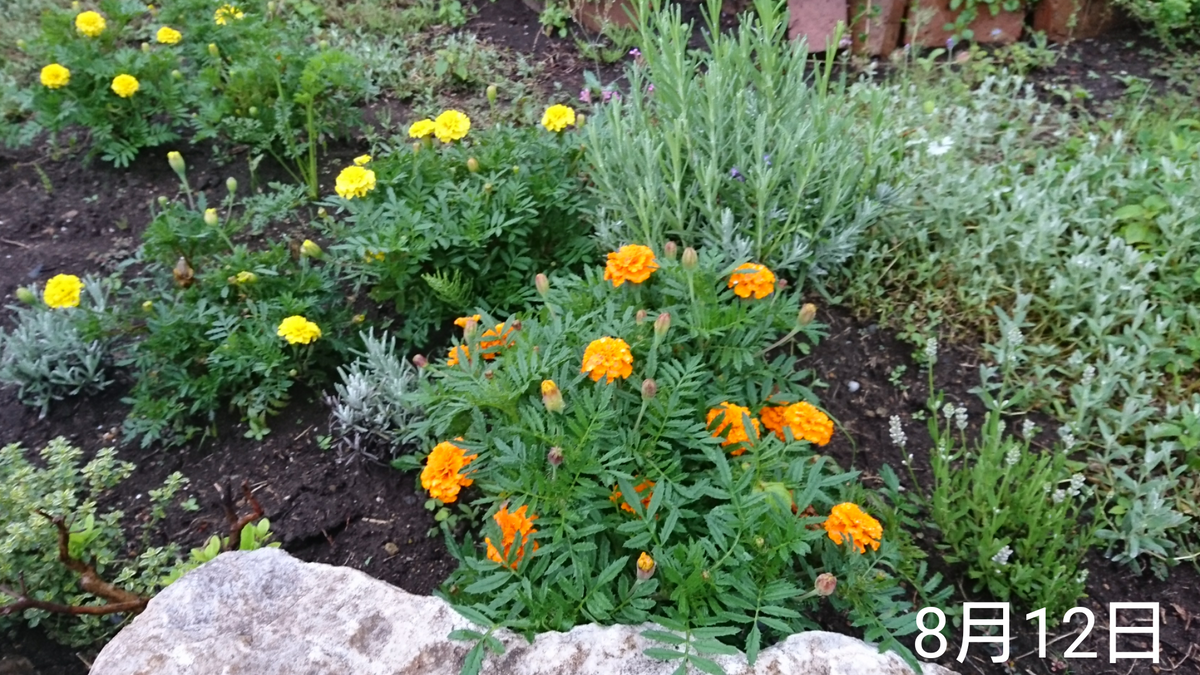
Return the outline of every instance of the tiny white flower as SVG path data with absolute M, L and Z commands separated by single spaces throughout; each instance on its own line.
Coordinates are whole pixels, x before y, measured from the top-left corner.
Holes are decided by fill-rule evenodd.
M 903 430 L 899 416 L 894 415 L 889 418 L 889 432 L 892 442 L 899 447 L 903 449 L 905 447 L 907 440 L 906 434 Z
M 1035 426 L 1032 420 L 1025 418 L 1022 423 L 1022 427 L 1021 431 L 1023 438 L 1030 439 L 1034 431 Z
M 952 419 L 955 413 L 955 406 L 951 403 L 947 402 L 942 409 L 942 413 L 944 417 L 948 420 Z
M 951 148 L 953 144 L 953 140 L 950 136 L 946 136 L 939 140 L 930 142 L 928 146 L 928 153 L 933 156 L 941 156 L 946 154 Z
M 1085 387 L 1089 386 L 1095 377 L 1096 371 L 1095 367 L 1089 364 L 1085 369 L 1080 380 L 1080 384 Z
M 1000 565 L 1006 565 L 1008 562 L 1013 552 L 1012 548 L 1006 544 L 992 557 L 992 561 Z
M 1059 489 L 1054 492 L 1052 496 L 1052 500 L 1054 504 L 1059 504 L 1063 502 L 1066 498 L 1066 494 L 1065 490 Z
M 935 363 L 937 359 L 938 345 L 937 337 L 931 337 L 926 340 L 924 351 L 927 362 L 931 364 Z
M 963 406 L 959 405 L 955 410 L 956 422 L 957 427 L 960 431 L 966 429 L 967 425 L 967 409 Z
M 1018 447 L 1013 447 L 1006 453 L 1005 462 L 1007 466 L 1011 467 L 1016 465 L 1020 459 L 1020 451 Z

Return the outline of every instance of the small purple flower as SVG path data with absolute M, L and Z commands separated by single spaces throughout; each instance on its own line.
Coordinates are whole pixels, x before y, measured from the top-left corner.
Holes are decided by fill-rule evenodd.
M 843 36 L 839 42 L 839 47 L 843 49 L 849 48 L 852 44 L 851 38 L 848 36 Z
M 634 48 L 630 50 L 629 55 L 634 57 L 635 58 L 641 57 L 641 53 L 639 49 L 635 48 Z
M 585 88 L 580 91 L 579 100 L 584 103 L 591 103 L 591 92 L 589 88 Z
M 741 182 L 745 182 L 745 178 L 743 176 L 736 167 L 733 167 L 730 173 L 731 177 Z
M 952 50 L 956 44 L 956 40 L 954 36 L 949 36 L 946 41 L 946 45 L 948 50 Z
M 1003 31 L 999 28 L 995 28 L 991 31 L 990 35 L 992 39 L 999 39 L 1003 35 Z
M 620 100 L 621 96 L 619 92 L 614 90 L 603 90 L 603 102 L 606 103 L 615 98 L 615 99 Z
M 763 161 L 765 162 L 768 167 L 772 166 L 771 160 L 769 154 L 765 154 L 763 157 Z
M 655 89 L 654 85 L 652 83 L 647 86 L 647 93 L 653 93 Z

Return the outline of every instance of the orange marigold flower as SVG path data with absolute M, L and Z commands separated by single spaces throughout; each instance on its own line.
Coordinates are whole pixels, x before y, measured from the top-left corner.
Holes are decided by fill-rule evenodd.
M 474 321 L 477 325 L 481 320 L 481 315 L 477 314 L 469 317 L 462 317 L 455 319 L 454 324 L 459 327 L 465 329 L 467 326 L 468 321 Z
M 652 489 L 655 485 L 654 481 L 647 479 L 640 484 L 634 487 L 636 492 L 641 497 L 644 491 L 646 494 L 641 500 L 643 509 L 647 509 L 653 495 Z M 609 499 L 615 504 L 619 504 L 621 509 L 631 513 L 635 513 L 634 509 L 627 503 L 623 500 L 621 491 L 615 485 L 613 493 Z
M 598 382 L 603 378 L 607 378 L 607 382 L 611 384 L 615 378 L 628 378 L 632 373 L 632 355 L 628 344 L 622 339 L 605 336 L 591 342 L 585 351 L 580 373 L 589 373 L 592 380 Z
M 833 431 L 833 422 L 826 414 L 807 402 L 765 407 L 759 412 L 764 426 L 771 431 L 781 440 L 786 440 L 785 429 L 790 427 L 794 440 L 805 440 L 820 446 L 826 445 L 831 439 Z
M 743 298 L 748 298 L 753 294 L 756 299 L 762 299 L 774 292 L 776 279 L 775 275 L 763 265 L 754 263 L 746 263 L 735 269 L 728 282 L 728 287 L 733 288 L 736 295 Z
M 463 360 L 470 362 L 470 356 L 468 348 L 466 345 L 461 345 L 451 348 L 448 357 L 447 366 L 457 366 L 460 362 L 460 352 Z
M 474 481 L 459 473 L 463 468 L 478 456 L 477 454 L 465 455 L 466 451 L 450 442 L 442 442 L 434 448 L 426 460 L 426 465 L 421 474 L 421 485 L 429 492 L 432 497 L 446 503 L 453 503 L 462 487 L 470 486 Z M 461 437 L 454 440 L 462 441 Z
M 723 447 L 750 441 L 744 423 L 743 414 L 750 415 L 750 409 L 727 402 L 723 402 L 720 406 L 709 410 L 707 417 L 707 422 L 710 426 L 723 412 L 724 418 L 712 435 L 718 437 L 724 437 Z M 760 429 L 759 420 L 752 417 L 756 440 Z M 746 447 L 739 447 L 730 453 L 734 456 L 739 456 L 746 451 Z
M 608 254 L 604 278 L 613 282 L 614 287 L 620 287 L 624 282 L 639 283 L 646 281 L 658 266 L 655 261 L 653 251 L 648 247 L 640 245 L 627 245 L 622 247 L 617 251 Z
M 845 537 L 852 538 L 854 546 L 860 554 L 865 553 L 867 545 L 874 550 L 878 550 L 882 533 L 882 527 L 878 521 L 861 510 L 859 506 L 853 503 L 843 503 L 833 507 L 830 515 L 824 523 L 824 528 L 827 532 L 830 539 L 840 545 Z
M 506 346 L 512 333 L 516 329 L 516 325 L 510 325 L 507 331 L 504 330 L 504 323 L 496 325 L 494 329 L 491 329 L 483 333 L 481 340 L 480 346 L 482 350 L 482 357 L 486 360 L 492 360 L 496 358 L 496 350 L 501 347 Z M 490 341 L 486 338 L 497 338 Z
M 537 519 L 537 515 L 526 517 L 527 504 L 509 514 L 506 506 L 502 507 L 493 517 L 502 530 L 502 541 L 503 555 L 495 546 L 489 538 L 485 538 L 488 559 L 502 565 L 506 564 L 506 560 L 515 555 L 511 562 L 511 568 L 515 569 L 519 561 L 523 558 L 529 535 L 537 530 L 532 527 L 532 521 Z M 521 533 L 521 541 L 514 553 L 512 549 L 518 533 Z M 535 540 L 533 550 L 537 550 L 539 546 Z

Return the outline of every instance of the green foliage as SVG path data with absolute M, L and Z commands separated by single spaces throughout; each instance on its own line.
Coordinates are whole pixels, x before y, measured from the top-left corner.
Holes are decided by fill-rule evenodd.
M 887 647 L 908 653 L 895 638 L 915 630 L 909 603 L 898 585 L 899 537 L 886 531 L 880 548 L 865 555 L 834 544 L 804 507 L 826 513 L 849 494 L 855 474 L 842 472 L 803 441 L 768 434 L 747 444 L 743 456 L 732 456 L 708 426 L 709 411 L 726 401 L 748 406 L 753 416 L 768 401 L 815 399 L 806 385 L 813 375 L 795 362 L 820 334 L 818 325 L 799 323 L 799 296 L 779 290 L 764 299 L 739 299 L 727 286 L 739 260 L 705 251 L 693 271 L 662 255 L 649 281 L 615 288 L 592 266 L 582 276 L 555 274 L 542 307 L 495 332 L 508 337 L 485 350 L 496 337 L 475 333 L 467 337 L 457 366 L 428 366 L 432 377 L 417 399 L 429 415 L 413 427 L 430 444 L 461 437 L 453 443 L 479 456 L 463 470 L 479 493 L 470 505 L 493 516 L 501 506 L 537 515 L 529 541 L 503 553 L 516 568 L 495 563 L 469 535 L 460 546 L 446 527 L 448 548 L 462 563 L 443 588 L 444 597 L 482 626 L 501 625 L 530 635 L 588 622 L 637 624 L 651 619 L 672 631 L 650 635 L 666 645 L 650 654 L 668 658 L 684 646 L 693 665 L 706 663 L 704 654 L 727 653 L 737 646 L 750 654 L 794 632 L 817 627 L 810 617 L 818 600 L 812 583 L 823 571 L 836 574 L 839 584 L 830 602 Z M 587 345 L 603 335 L 626 340 L 633 356 L 631 376 L 595 382 L 579 371 Z M 542 400 L 542 381 L 556 382 L 566 406 L 557 414 Z M 658 563 L 652 577 L 639 581 L 634 562 L 644 550 Z M 481 535 L 495 545 L 504 536 L 490 516 Z M 486 636 L 476 633 L 456 637 L 481 641 L 476 650 L 486 649 Z M 397 460 L 396 466 L 419 467 L 416 458 Z M 551 447 L 562 453 L 560 464 L 550 458 Z M 497 321 L 485 313 L 483 326 Z
M 269 519 L 261 518 L 255 523 L 248 524 L 242 529 L 237 548 L 231 546 L 230 537 L 220 537 L 216 535 L 210 537 L 203 547 L 191 549 L 188 560 L 177 563 L 161 580 L 161 586 L 165 587 L 199 566 L 216 558 L 221 552 L 230 550 L 251 551 L 266 547 L 275 548 L 282 547 L 280 542 L 266 543 L 271 536 Z
M 109 377 L 112 364 L 111 346 L 112 340 L 108 333 L 115 321 L 108 299 L 113 280 L 99 281 L 90 277 L 85 279 L 80 308 L 50 308 L 39 300 L 36 305 L 27 307 L 15 306 L 9 308 L 16 313 L 15 325 L 10 333 L 0 329 L 0 383 L 18 386 L 18 398 L 25 404 L 40 408 L 39 418 L 44 418 L 49 410 L 51 402 L 82 393 L 90 394 L 101 391 L 112 383 Z M 41 295 L 34 286 L 29 291 L 40 299 Z
M 1114 4 L 1128 12 L 1134 19 L 1149 26 L 1158 38 L 1169 46 L 1177 48 L 1186 43 L 1195 43 L 1200 40 L 1200 4 L 1192 0 L 1115 0 Z
M 413 401 L 420 371 L 395 353 L 395 337 L 377 338 L 372 331 L 360 334 L 364 347 L 363 352 L 355 352 L 357 358 L 347 367 L 338 368 L 340 382 L 335 383 L 335 395 L 327 398 L 331 411 L 331 429 L 341 449 L 376 459 L 382 454 L 377 447 L 388 448 L 391 452 L 409 440 L 408 435 L 412 421 L 423 414 Z
M 705 34 L 707 50 L 690 50 L 691 26 L 680 24 L 677 6 L 652 14 L 645 1 L 640 4 L 642 57 L 629 73 L 629 93 L 598 106 L 587 128 L 590 171 L 605 218 L 598 227 L 600 239 L 610 247 L 625 239 L 659 246 L 669 237 L 694 246 L 721 246 L 795 276 L 818 275 L 852 254 L 860 236 L 879 216 L 892 194 L 882 181 L 889 179 L 901 141 L 885 131 L 886 101 L 873 86 L 846 87 L 831 80 L 832 59 L 812 72 L 803 42 L 786 42 L 786 16 L 772 0 L 757 3 L 757 16 L 746 15 L 735 33 L 710 28 Z M 718 3 L 709 3 L 709 23 L 717 26 Z
M 132 592 L 147 595 L 158 589 L 156 580 L 174 564 L 174 546 L 145 550 L 138 558 L 127 558 L 122 525 L 124 514 L 120 511 L 102 511 L 96 501 L 107 491 L 126 479 L 136 467 L 116 459 L 113 449 L 100 450 L 92 460 L 81 466 L 82 452 L 61 438 L 53 440 L 39 453 L 41 461 L 36 465 L 28 461 L 22 448 L 15 444 L 0 448 L 0 481 L 5 487 L 0 494 L 0 585 L 19 590 L 22 581 L 36 599 L 68 605 L 101 605 L 105 602 L 78 589 L 78 575 L 59 561 L 58 532 L 52 522 L 37 511 L 66 518 L 70 529 L 69 554 L 92 565 L 101 576 Z M 57 616 L 40 609 L 27 609 L 20 615 L 0 617 L 0 630 L 18 621 L 46 628 L 54 639 L 72 646 L 84 646 L 116 630 L 103 616 Z M 158 494 L 156 503 L 167 504 L 187 480 L 173 473 Z M 152 526 L 163 514 L 153 511 L 148 526 Z M 0 594 L 0 607 L 13 601 L 6 594 Z
M 595 255 L 595 246 L 589 238 L 590 205 L 579 172 L 582 151 L 573 133 L 555 134 L 540 128 L 500 126 L 472 130 L 464 141 L 412 149 L 406 144 L 385 152 L 368 166 L 376 173 L 377 186 L 363 199 L 334 198 L 324 203 L 331 215 L 315 223 L 338 243 L 330 247 L 344 276 L 371 287 L 370 296 L 378 302 L 390 301 L 405 320 L 396 337 L 411 346 L 425 344 L 431 329 L 477 305 L 498 313 L 519 309 L 534 296 L 533 277 L 538 271 L 560 266 L 570 268 Z M 471 173 L 467 162 L 474 157 L 479 171 Z
M 282 409 L 297 382 L 320 383 L 347 357 L 355 324 L 333 268 L 292 251 L 285 243 L 275 243 L 260 251 L 231 243 L 229 237 L 245 225 L 245 218 L 232 218 L 233 194 L 222 206 L 215 226 L 204 222 L 205 198 L 201 193 L 196 210 L 176 202 L 166 204 L 147 228 L 140 256 L 145 265 L 144 275 L 131 285 L 129 302 L 138 309 L 129 318 L 129 332 L 137 338 L 123 364 L 132 367 L 136 382 L 127 400 L 133 407 L 125 423 L 126 436 L 146 446 L 155 441 L 179 444 L 202 430 L 196 423 L 211 427 L 218 413 L 227 406 L 240 413 L 249 425 L 247 436 L 260 438 L 268 432 L 266 418 Z M 312 344 L 290 344 L 276 333 L 281 320 L 296 314 L 316 323 L 323 334 Z

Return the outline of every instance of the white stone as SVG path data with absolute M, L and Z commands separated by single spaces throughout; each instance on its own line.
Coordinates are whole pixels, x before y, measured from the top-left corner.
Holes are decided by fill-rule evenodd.
M 354 569 L 302 562 L 274 547 L 252 552 L 228 552 L 182 577 L 151 600 L 146 610 L 102 649 L 89 674 L 100 675 L 457 675 L 471 644 L 446 640 L 453 629 L 474 627 L 439 598 L 413 595 Z M 503 655 L 489 655 L 481 672 L 508 675 L 669 675 L 677 665 L 644 657 L 642 650 L 653 645 L 638 633 L 654 625 L 635 626 L 579 626 L 566 633 L 543 633 L 531 645 L 518 635 L 502 630 L 495 635 L 506 647 Z M 853 638 L 824 631 L 795 634 L 779 644 L 763 650 L 753 668 L 742 655 L 715 658 L 729 675 L 911 675 L 911 669 L 895 654 L 880 654 L 875 647 Z M 935 665 L 925 665 L 924 675 L 943 675 L 952 672 Z

